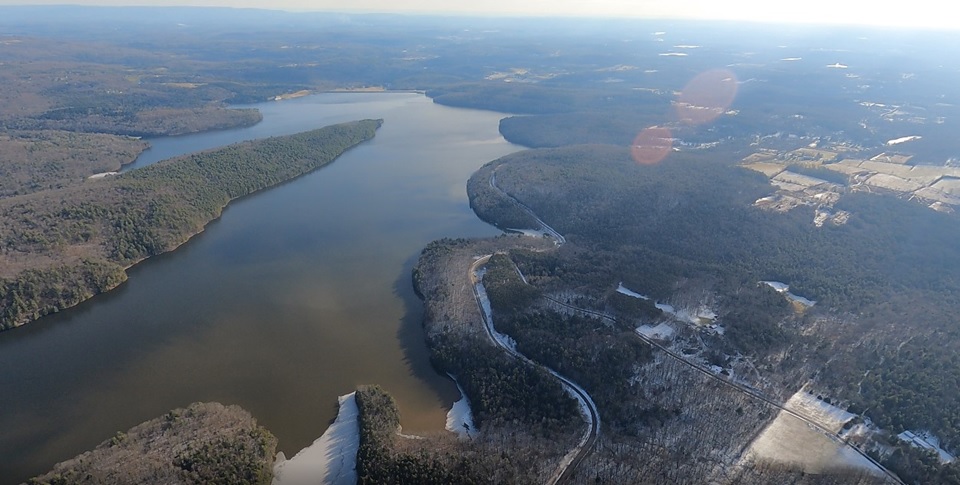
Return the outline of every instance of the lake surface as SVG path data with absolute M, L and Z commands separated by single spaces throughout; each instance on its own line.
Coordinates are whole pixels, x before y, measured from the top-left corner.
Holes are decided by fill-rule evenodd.
M 17 483 L 112 437 L 117 432 L 199 400 L 242 405 L 279 438 L 279 448 L 289 457 L 321 435 L 335 415 L 336 398 L 361 384 L 378 383 L 398 399 L 405 433 L 442 431 L 446 412 L 459 395 L 453 382 L 431 369 L 421 327 L 422 307 L 411 286 L 411 268 L 423 246 L 438 237 L 489 236 L 500 232 L 477 219 L 468 206 L 465 185 L 470 174 L 486 162 L 519 149 L 498 135 L 499 113 L 443 107 L 421 95 L 409 93 L 346 94 L 334 93 L 257 105 L 265 119 L 254 127 L 155 140 L 133 167 L 173 156 L 254 138 L 299 132 L 338 122 L 364 118 L 385 119 L 375 139 L 349 151 L 331 165 L 283 185 L 234 202 L 205 231 L 174 252 L 151 259 L 129 270 L 130 280 L 112 292 L 0 336 L 0 483 Z

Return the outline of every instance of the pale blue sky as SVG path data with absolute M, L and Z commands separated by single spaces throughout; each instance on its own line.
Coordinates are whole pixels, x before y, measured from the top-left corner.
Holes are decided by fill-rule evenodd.
M 858 24 L 957 29 L 960 25 L 960 7 L 953 3 L 940 0 L 917 0 L 903 1 L 881 0 L 780 0 L 487 0 L 482 2 L 457 0 L 309 0 L 179 0 L 167 1 L 145 0 L 0 0 L 0 5 L 34 4 L 137 5 L 186 5 L 251 7 L 290 10 L 346 11 L 504 15 L 575 16 L 711 19 L 838 24 Z

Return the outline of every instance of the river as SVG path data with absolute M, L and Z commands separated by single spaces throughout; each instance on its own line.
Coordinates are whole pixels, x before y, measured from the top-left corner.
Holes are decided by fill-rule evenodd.
M 173 252 L 146 261 L 129 270 L 130 279 L 119 288 L 76 307 L 0 335 L 0 483 L 18 483 L 135 425 L 196 401 L 215 401 L 243 406 L 279 438 L 279 448 L 289 457 L 321 435 L 335 415 L 337 396 L 351 392 L 357 384 L 377 383 L 397 397 L 405 433 L 443 431 L 446 411 L 459 395 L 454 383 L 431 369 L 421 327 L 422 308 L 411 287 L 410 269 L 423 246 L 440 237 L 489 236 L 500 232 L 477 219 L 468 206 L 465 185 L 470 174 L 485 162 L 518 150 L 498 134 L 499 113 L 443 107 L 415 93 L 331 93 L 256 105 L 264 120 L 253 127 L 155 140 L 130 169 L 173 156 L 248 139 L 299 132 L 337 122 L 363 118 L 385 119 L 375 139 L 350 151 L 330 165 L 298 179 L 232 203 L 204 232 Z

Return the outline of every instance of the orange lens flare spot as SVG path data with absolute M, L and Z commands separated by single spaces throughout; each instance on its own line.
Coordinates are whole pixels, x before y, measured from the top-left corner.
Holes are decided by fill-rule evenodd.
M 634 160 L 638 163 L 644 165 L 653 165 L 665 159 L 672 149 L 673 141 L 672 134 L 668 129 L 660 127 L 650 127 L 641 131 L 634 140 L 631 146 L 631 153 Z
M 738 82 L 734 73 L 727 69 L 714 69 L 702 73 L 693 78 L 682 90 L 675 104 L 676 111 L 682 122 L 695 125 L 710 122 L 726 112 L 733 102 L 737 92 Z

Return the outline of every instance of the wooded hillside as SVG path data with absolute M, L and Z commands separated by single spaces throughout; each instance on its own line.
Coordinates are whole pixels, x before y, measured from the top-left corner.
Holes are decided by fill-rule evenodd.
M 891 197 L 860 193 L 847 194 L 837 207 L 854 213 L 847 225 L 815 227 L 812 207 L 801 207 L 786 213 L 766 212 L 752 206 L 752 202 L 770 192 L 765 179 L 723 162 L 723 153 L 676 152 L 659 165 L 638 165 L 625 149 L 598 145 L 524 151 L 493 162 L 476 173 L 471 181 L 473 200 L 496 197 L 488 181 L 496 168 L 496 184 L 566 236 L 569 243 L 553 253 L 516 253 L 513 257 L 529 280 L 545 292 L 572 292 L 600 310 L 616 305 L 612 293 L 619 283 L 664 302 L 674 298 L 687 286 L 714 296 L 724 335 L 702 337 L 718 356 L 751 355 L 760 371 L 776 375 L 786 389 L 796 389 L 811 377 L 845 407 L 864 414 L 886 430 L 931 429 L 949 449 L 960 444 L 960 368 L 955 363 L 960 347 L 960 328 L 954 323 L 960 292 L 953 269 L 960 268 L 960 225 L 955 217 Z M 764 280 L 786 281 L 793 292 L 818 302 L 806 314 L 795 314 L 782 296 L 757 282 Z M 513 219 L 513 212 L 499 213 L 495 204 L 473 204 L 484 220 Z M 532 314 L 517 321 L 528 332 L 550 320 Z
M 124 282 L 126 268 L 148 257 L 172 250 L 203 229 L 206 224 L 217 217 L 230 201 L 302 175 L 331 162 L 346 150 L 374 136 L 382 120 L 366 120 L 335 125 L 298 134 L 248 142 L 168 160 L 114 177 L 87 181 L 80 185 L 0 200 L 0 329 L 10 328 L 73 305 Z
M 212 484 L 265 485 L 270 484 L 277 440 L 271 433 L 257 424 L 250 414 L 237 406 L 227 406 L 217 403 L 194 403 L 186 408 L 173 410 L 163 416 L 143 423 L 125 432 L 120 432 L 94 449 L 55 466 L 50 472 L 28 481 L 32 485 L 86 485 L 130 483 L 164 485 L 181 484 Z

